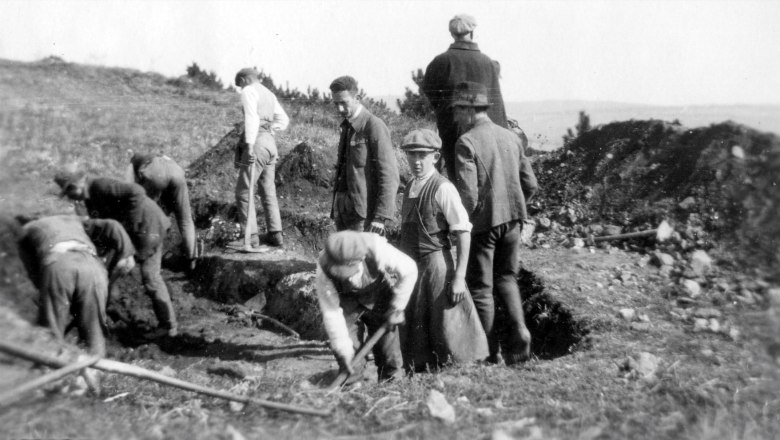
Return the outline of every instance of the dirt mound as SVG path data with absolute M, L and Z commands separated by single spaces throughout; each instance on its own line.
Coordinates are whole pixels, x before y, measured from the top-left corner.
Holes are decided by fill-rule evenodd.
M 333 167 L 327 166 L 328 162 L 328 156 L 323 152 L 321 148 L 314 147 L 303 141 L 295 147 L 291 152 L 281 160 L 277 166 L 276 182 L 277 186 L 283 186 L 286 184 L 294 184 L 295 181 L 303 179 L 315 185 L 325 188 L 330 188 L 333 177 Z
M 736 244 L 738 253 L 754 262 L 780 262 L 780 224 L 775 220 L 780 214 L 780 193 L 776 188 L 780 171 L 780 139 L 775 135 L 761 132 L 729 122 L 694 129 L 656 120 L 632 121 L 599 126 L 579 136 L 559 151 L 537 157 L 535 167 L 543 193 L 535 203 L 535 210 L 548 215 L 569 226 L 600 221 L 635 229 L 653 227 L 663 219 L 673 220 L 674 224 L 697 227 L 726 243 Z

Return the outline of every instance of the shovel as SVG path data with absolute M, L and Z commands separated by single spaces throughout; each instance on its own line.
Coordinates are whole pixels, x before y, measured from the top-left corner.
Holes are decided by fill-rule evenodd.
M 357 366 L 357 363 L 365 357 L 369 352 L 388 331 L 390 327 L 390 325 L 386 323 L 379 327 L 376 331 L 360 348 L 354 357 L 352 363 L 353 367 Z M 334 391 L 345 384 L 350 375 L 348 371 L 339 371 L 338 375 L 328 387 L 328 391 Z
M 264 253 L 269 251 L 272 249 L 267 246 L 261 246 L 256 248 L 251 245 L 251 234 L 249 225 L 250 217 L 249 213 L 255 211 L 254 198 L 255 174 L 255 163 L 253 160 L 250 164 L 250 174 L 249 197 L 249 204 L 247 212 L 244 234 L 244 242 L 243 247 L 227 245 L 227 247 L 238 252 L 247 253 Z

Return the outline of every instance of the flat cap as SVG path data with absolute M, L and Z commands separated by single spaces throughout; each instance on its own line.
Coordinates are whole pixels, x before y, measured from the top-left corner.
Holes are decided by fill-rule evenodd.
M 477 25 L 475 18 L 473 16 L 466 14 L 458 14 L 450 20 L 449 25 L 449 30 L 451 34 L 457 35 L 461 35 L 466 34 L 472 32 Z
M 433 130 L 422 128 L 424 129 L 416 129 L 407 134 L 404 138 L 401 145 L 401 149 L 408 151 L 428 150 L 437 151 L 441 150 L 442 142 L 438 135 Z
M 329 236 L 326 243 L 325 248 L 319 259 L 320 266 L 334 278 L 345 280 L 357 273 L 367 254 L 369 249 L 368 240 L 370 235 L 366 233 L 353 231 L 340 231 Z

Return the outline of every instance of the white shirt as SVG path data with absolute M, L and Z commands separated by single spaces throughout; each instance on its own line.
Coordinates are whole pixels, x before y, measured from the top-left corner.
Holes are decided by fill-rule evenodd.
M 439 187 L 434 195 L 434 199 L 442 211 L 449 226 L 450 231 L 462 231 L 469 232 L 473 229 L 470 221 L 466 210 L 462 203 L 459 193 L 453 184 L 449 181 L 445 181 Z M 418 197 L 421 190 L 435 172 L 435 169 L 431 169 L 424 177 L 414 177 L 411 183 L 409 193 L 409 198 L 413 199 Z
M 380 272 L 386 274 L 386 279 L 392 283 L 393 298 L 390 303 L 390 307 L 395 310 L 404 310 L 412 293 L 417 277 L 417 265 L 410 257 L 388 243 L 386 239 L 376 234 L 370 233 L 371 239 L 369 246 L 374 249 L 375 261 Z M 332 350 L 350 361 L 354 355 L 354 349 L 340 304 L 339 293 L 333 283 L 318 263 L 315 287 L 323 318 L 323 324 L 328 335 Z M 367 270 L 364 262 L 364 270 Z
M 270 129 L 271 133 L 281 130 L 285 130 L 289 123 L 289 118 L 273 93 L 259 83 L 254 83 L 242 88 L 240 94 L 244 111 L 245 125 L 245 139 L 248 145 L 253 146 L 256 140 L 262 120 L 259 111 L 261 104 L 265 104 L 264 100 L 272 100 L 273 104 L 273 118 L 270 124 Z M 267 114 L 262 116 L 267 118 Z

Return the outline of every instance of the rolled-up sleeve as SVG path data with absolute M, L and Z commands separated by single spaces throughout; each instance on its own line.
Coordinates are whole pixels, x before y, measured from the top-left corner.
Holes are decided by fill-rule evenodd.
M 340 303 L 338 291 L 333 283 L 325 274 L 318 263 L 316 276 L 315 287 L 320 308 L 323 318 L 323 325 L 328 336 L 332 350 L 347 359 L 351 359 L 354 355 L 354 350 Z

